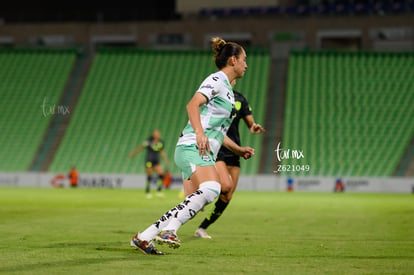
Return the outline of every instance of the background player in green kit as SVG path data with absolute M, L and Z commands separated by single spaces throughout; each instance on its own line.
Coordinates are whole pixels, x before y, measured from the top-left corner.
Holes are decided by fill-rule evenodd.
M 222 146 L 218 154 L 216 161 L 216 167 L 221 179 L 221 193 L 215 204 L 214 208 L 210 215 L 201 223 L 195 234 L 196 237 L 205 238 L 212 238 L 207 234 L 206 229 L 220 217 L 229 203 L 237 186 L 240 170 L 240 157 L 229 150 L 226 147 Z M 246 98 L 240 93 L 234 90 L 233 91 L 235 97 L 236 115 L 227 133 L 227 136 L 240 146 L 239 122 L 242 118 L 252 134 L 257 134 L 262 133 L 266 130 L 259 124 L 256 124 L 252 114 L 252 110 Z M 236 79 L 231 83 L 234 88 L 236 83 Z M 188 182 L 186 180 L 183 185 L 188 186 Z M 191 190 L 185 190 L 186 194 L 191 192 Z
M 162 167 L 160 164 L 160 155 L 168 166 L 170 163 L 165 153 L 164 148 L 164 142 L 161 138 L 160 130 L 155 129 L 152 134 L 151 137 L 146 140 L 136 149 L 129 154 L 130 159 L 131 158 L 138 154 L 145 148 L 147 149 L 147 153 L 145 161 L 146 173 L 147 177 L 145 190 L 147 198 L 151 198 L 150 189 L 151 179 L 152 181 L 153 170 L 157 173 L 158 177 L 157 182 L 157 195 L 162 197 L 161 189 L 162 191 L 162 182 L 164 175 Z
M 169 247 L 178 248 L 181 244 L 176 234 L 181 225 L 185 223 L 200 211 L 205 205 L 214 201 L 221 192 L 220 178 L 215 166 L 215 160 L 221 146 L 224 145 L 236 154 L 245 158 L 250 158 L 254 153 L 254 149 L 249 147 L 241 147 L 226 136 L 227 131 L 231 124 L 235 113 L 235 104 L 233 91 L 230 82 L 243 76 L 247 68 L 245 51 L 239 44 L 227 42 L 220 38 L 212 38 L 212 47 L 215 53 L 214 57 L 215 63 L 219 71 L 208 76 L 203 82 L 186 107 L 189 119 L 188 124 L 184 129 L 177 143 L 175 154 L 175 162 L 182 172 L 183 179 L 191 179 L 192 187 L 195 191 L 186 197 L 183 202 L 169 210 L 158 220 L 144 231 L 133 236 L 130 245 L 148 254 L 160 254 L 153 243 L 153 239 L 160 243 L 166 243 Z

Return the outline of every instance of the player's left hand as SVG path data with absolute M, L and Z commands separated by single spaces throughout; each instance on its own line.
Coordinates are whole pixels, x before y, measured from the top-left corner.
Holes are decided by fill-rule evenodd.
M 259 124 L 254 123 L 250 128 L 250 132 L 254 134 L 259 134 L 265 132 L 265 129 Z
M 254 155 L 255 149 L 247 146 L 243 147 L 241 147 L 240 156 L 247 160 L 248 159 L 252 157 Z

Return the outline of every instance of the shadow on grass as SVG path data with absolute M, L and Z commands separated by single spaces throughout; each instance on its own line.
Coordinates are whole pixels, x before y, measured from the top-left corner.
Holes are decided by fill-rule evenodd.
M 86 242 L 82 243 L 78 242 L 63 242 L 61 243 L 55 243 L 39 248 L 65 248 L 72 247 L 85 248 L 104 247 L 113 246 L 124 247 L 129 243 L 127 242 L 100 242 L 102 243 L 94 242 Z
M 147 259 L 153 262 L 164 257 L 145 255 L 141 252 L 130 247 L 123 242 L 103 243 L 98 243 L 56 243 L 42 248 L 52 248 L 73 247 L 86 248 L 104 252 L 117 252 L 118 257 L 111 257 L 101 256 L 97 258 L 81 258 L 57 261 L 42 262 L 36 263 L 21 264 L 5 267 L 0 267 L 0 273 L 7 272 L 20 272 L 31 271 L 36 273 L 37 269 L 39 273 L 41 269 L 74 267 L 77 266 L 99 264 L 114 262 L 118 262 L 136 260 L 139 256 L 140 261 Z

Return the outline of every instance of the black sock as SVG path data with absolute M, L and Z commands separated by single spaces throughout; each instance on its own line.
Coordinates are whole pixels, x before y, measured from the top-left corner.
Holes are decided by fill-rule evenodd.
M 220 198 L 216 201 L 214 209 L 208 218 L 205 218 L 204 220 L 199 227 L 205 229 L 206 229 L 220 217 L 229 203 L 230 202 L 226 202 L 222 201 Z
M 151 176 L 147 176 L 147 179 L 145 188 L 145 192 L 148 194 L 150 191 L 150 186 L 152 178 Z
M 158 177 L 157 184 L 157 191 L 159 192 L 161 191 L 163 186 L 162 187 L 163 181 L 164 176 L 163 175 L 159 175 Z

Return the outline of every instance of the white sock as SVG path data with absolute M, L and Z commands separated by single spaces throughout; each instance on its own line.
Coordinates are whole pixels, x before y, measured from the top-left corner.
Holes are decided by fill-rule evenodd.
M 173 214 L 177 207 L 175 207 L 165 213 L 159 220 L 150 226 L 144 231 L 141 233 L 138 232 L 138 237 L 142 240 L 151 241 L 159 231 L 163 230 L 170 222 Z
M 172 230 L 177 231 L 180 226 L 195 216 L 198 211 L 205 205 L 214 201 L 216 197 L 220 194 L 220 184 L 215 181 L 208 181 L 201 184 L 200 185 L 198 190 L 186 197 L 184 201 L 175 207 L 168 211 L 156 222 L 141 233 L 139 233 L 139 238 L 142 240 L 151 241 L 159 231 L 164 230 Z
M 199 189 L 192 194 L 188 196 L 184 202 L 185 206 L 182 210 L 178 211 L 164 229 L 165 230 L 172 230 L 177 231 L 181 225 L 185 223 L 196 215 L 205 205 L 214 201 L 220 193 L 220 184 L 215 181 L 207 181 L 200 184 Z

